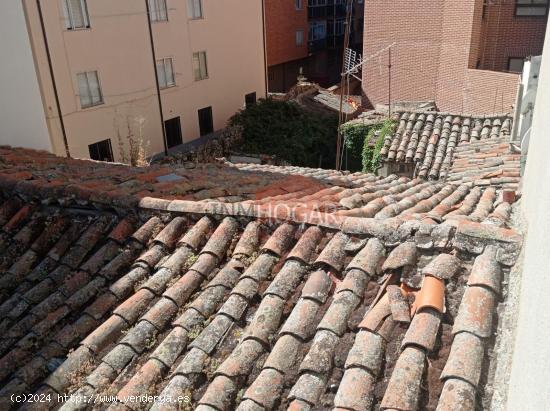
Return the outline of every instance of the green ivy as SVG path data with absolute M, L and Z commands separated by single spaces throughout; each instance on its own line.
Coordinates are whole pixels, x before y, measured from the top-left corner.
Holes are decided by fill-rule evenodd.
M 362 163 L 362 171 L 377 174 L 380 167 L 380 152 L 384 144 L 385 137 L 394 133 L 396 125 L 395 121 L 388 119 L 383 121 L 372 125 L 354 124 L 345 125 L 342 129 L 345 141 L 346 147 L 354 153 L 361 153 Z

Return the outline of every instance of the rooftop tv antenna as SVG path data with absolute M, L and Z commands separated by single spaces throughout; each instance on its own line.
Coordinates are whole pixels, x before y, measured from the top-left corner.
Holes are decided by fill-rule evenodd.
M 349 95 L 349 82 L 350 76 L 362 81 L 362 79 L 357 76 L 361 67 L 366 63 L 387 51 L 391 52 L 391 48 L 395 46 L 396 41 L 389 45 L 364 58 L 359 57 L 356 52 L 348 48 L 349 42 L 349 24 L 347 22 L 343 64 L 343 70 L 341 75 L 340 98 L 339 118 L 337 140 L 336 163 L 336 169 L 341 171 L 342 143 L 342 135 L 341 128 L 344 118 L 343 107 L 346 84 L 347 86 Z M 348 14 L 351 14 L 351 7 L 348 7 Z M 391 110 L 391 101 L 389 101 L 389 110 Z M 391 73 L 391 59 L 390 61 L 389 68 Z

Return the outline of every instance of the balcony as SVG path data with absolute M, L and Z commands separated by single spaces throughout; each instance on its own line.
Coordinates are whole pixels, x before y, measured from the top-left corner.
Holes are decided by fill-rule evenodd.
M 308 6 L 308 19 L 319 19 L 326 18 L 327 14 L 327 6 Z
M 345 5 L 332 5 L 330 6 L 326 6 L 327 10 L 327 17 L 340 18 L 345 18 L 346 14 L 346 9 Z
M 334 18 L 345 18 L 346 14 L 346 9 L 345 5 L 327 5 L 323 6 L 308 6 L 308 19 L 322 19 L 327 17 Z

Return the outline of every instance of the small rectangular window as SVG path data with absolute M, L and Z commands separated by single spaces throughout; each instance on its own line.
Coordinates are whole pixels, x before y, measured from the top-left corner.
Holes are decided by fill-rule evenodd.
M 295 6 L 296 10 L 302 10 L 302 0 L 295 0 Z
M 208 71 L 206 54 L 205 50 L 200 52 L 193 53 L 193 65 L 194 75 L 195 81 L 203 80 L 208 78 Z
M 103 98 L 100 85 L 97 71 L 86 72 L 77 74 L 77 77 L 79 89 L 79 93 L 81 105 L 82 108 L 86 108 L 98 105 L 103 104 Z
M 180 117 L 177 117 L 172 119 L 165 121 L 165 129 L 168 149 L 182 144 L 182 137 Z
M 114 160 L 110 138 L 102 141 L 89 145 L 89 150 L 90 158 L 94 160 L 100 161 L 113 162 Z
M 334 31 L 333 35 L 336 36 L 340 36 L 344 34 L 344 23 L 345 23 L 344 19 L 337 19 L 339 20 L 335 20 L 333 29 Z
M 65 25 L 68 30 L 73 30 L 89 28 L 90 26 L 89 22 L 89 18 L 86 0 L 63 0 L 63 7 L 65 18 Z
M 302 30 L 297 30 L 296 33 L 296 46 L 302 46 L 304 43 L 304 31 Z
M 200 134 L 202 136 L 212 133 L 214 130 L 213 123 L 212 108 L 211 106 L 198 110 L 198 111 Z
M 549 0 L 516 0 L 516 16 L 547 16 L 548 12 Z
M 525 58 L 512 57 L 508 59 L 508 71 L 515 73 L 522 73 L 525 60 Z
M 166 88 L 171 87 L 175 85 L 175 81 L 173 69 L 173 65 L 172 58 L 166 58 L 157 60 L 157 71 L 159 86 L 161 88 Z
M 167 9 L 166 0 L 148 0 L 149 5 L 150 19 L 153 22 L 168 21 L 168 13 Z
M 202 19 L 203 17 L 203 13 L 202 0 L 187 0 L 188 10 L 188 15 L 190 19 Z
M 327 34 L 327 22 L 325 21 L 313 21 L 309 23 L 309 37 L 310 41 L 313 41 L 325 39 Z
M 247 109 L 255 104 L 256 104 L 257 99 L 256 94 L 256 92 L 254 92 L 245 95 L 245 105 Z

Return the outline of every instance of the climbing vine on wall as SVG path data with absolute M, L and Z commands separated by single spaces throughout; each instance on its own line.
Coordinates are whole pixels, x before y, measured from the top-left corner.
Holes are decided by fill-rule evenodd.
M 347 148 L 354 153 L 361 153 L 362 165 L 362 171 L 376 174 L 381 165 L 380 160 L 380 152 L 384 143 L 385 137 L 392 134 L 395 129 L 396 123 L 390 119 L 385 120 L 371 125 L 355 124 L 345 125 L 342 130 Z

